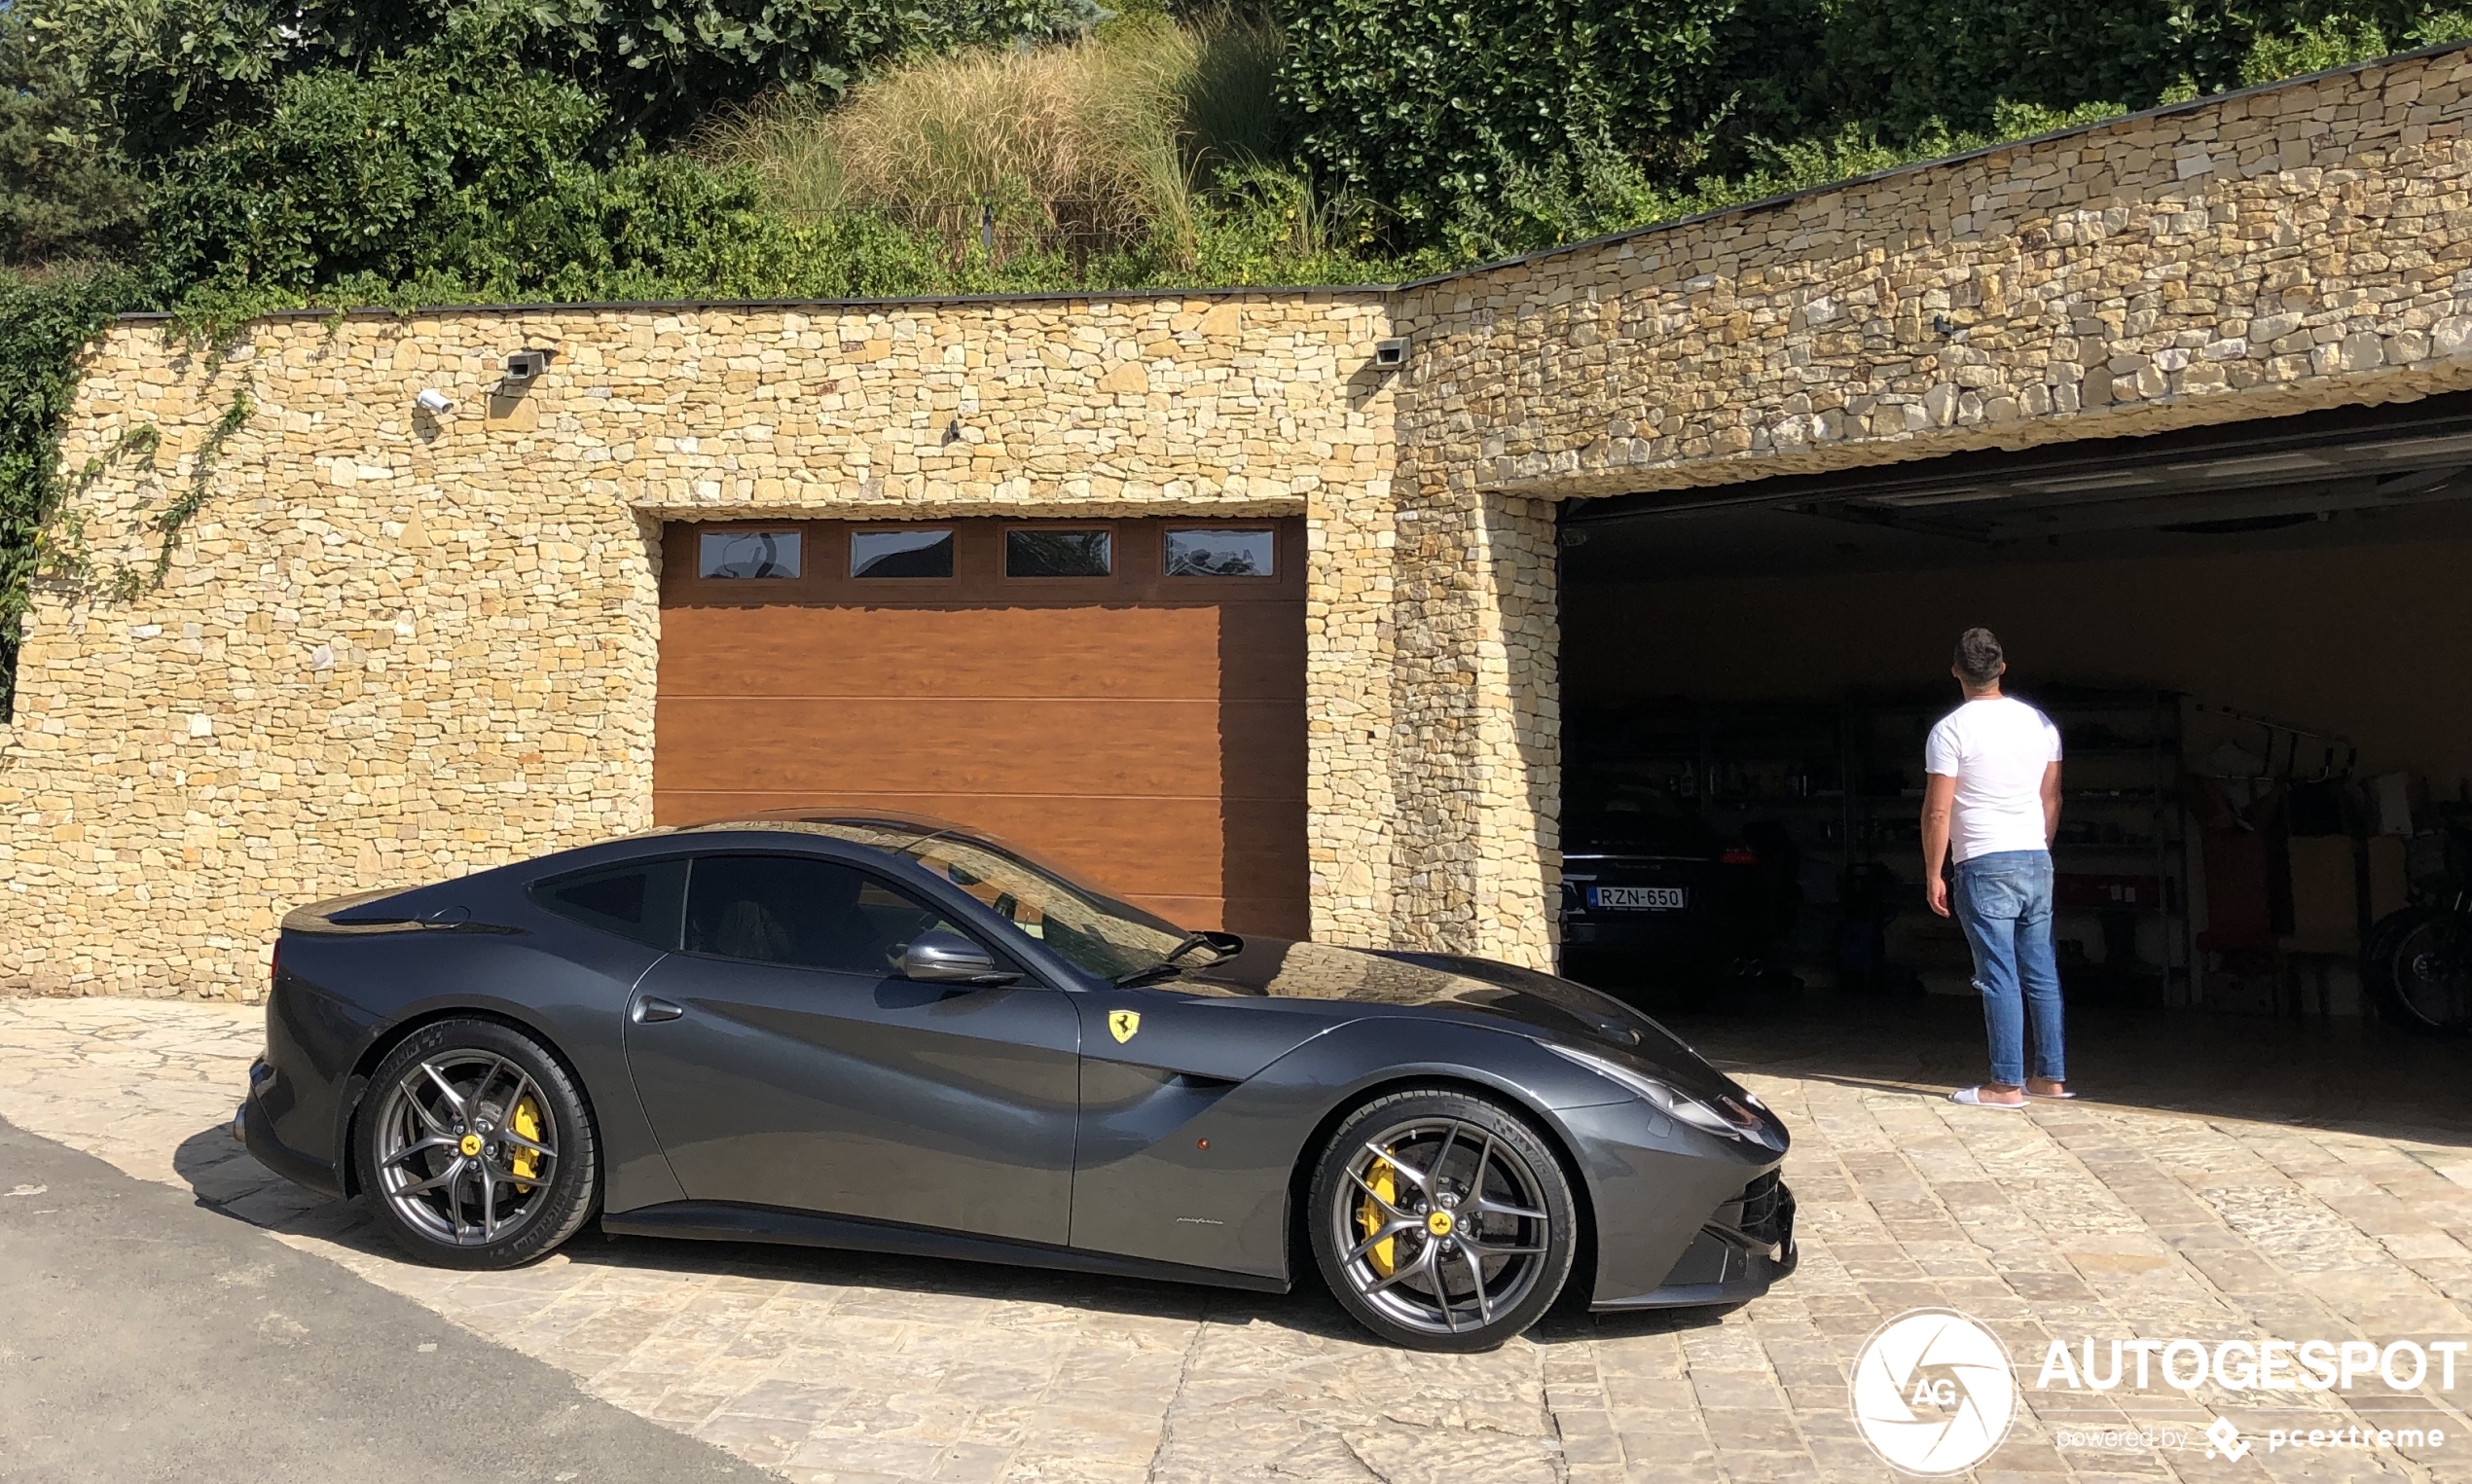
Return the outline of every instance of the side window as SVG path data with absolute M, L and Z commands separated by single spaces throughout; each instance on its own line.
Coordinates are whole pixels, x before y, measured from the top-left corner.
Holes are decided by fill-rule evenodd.
M 1267 577 L 1276 574 L 1276 531 L 1268 528 L 1238 528 L 1234 529 L 1170 529 L 1165 536 L 1164 570 L 1169 577 Z
M 870 531 L 858 530 L 850 534 L 852 578 L 950 578 L 954 572 L 954 529 L 949 527 Z
M 699 534 L 699 576 L 708 579 L 797 579 L 801 571 L 801 534 L 796 531 L 718 531 Z
M 879 976 L 893 974 L 908 944 L 918 933 L 933 928 L 957 931 L 939 913 L 852 866 L 814 857 L 749 854 L 696 857 L 687 893 L 685 943 L 686 951 L 759 962 Z
M 665 951 L 675 951 L 679 940 L 681 901 L 687 869 L 684 859 L 636 863 L 554 879 L 533 887 L 534 900 L 546 910 L 592 927 L 609 931 Z

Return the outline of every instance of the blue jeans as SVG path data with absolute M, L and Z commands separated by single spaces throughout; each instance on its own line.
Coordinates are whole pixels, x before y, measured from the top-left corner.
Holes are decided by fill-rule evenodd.
M 2053 940 L 2054 864 L 2047 851 L 1990 852 L 1957 864 L 1951 907 L 1971 946 L 1976 972 L 1974 982 L 1982 996 L 1993 1083 L 2014 1086 L 2023 1085 L 2026 1021 L 2031 1020 L 2035 1077 L 2064 1081 L 2063 1011 Z

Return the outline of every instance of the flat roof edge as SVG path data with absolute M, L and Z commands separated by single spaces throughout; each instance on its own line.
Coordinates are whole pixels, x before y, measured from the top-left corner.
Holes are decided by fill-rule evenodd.
M 861 299 L 789 299 L 527 302 L 428 305 L 402 308 L 371 305 L 344 308 L 309 307 L 267 310 L 244 323 L 285 319 L 387 318 L 569 313 L 804 310 L 872 310 L 1075 302 L 1148 301 L 1188 298 L 1387 298 L 1399 292 L 1398 284 L 1329 285 L 1325 284 L 1057 290 L 1007 294 L 955 294 Z M 165 323 L 177 317 L 166 310 L 133 310 L 114 315 L 115 323 Z

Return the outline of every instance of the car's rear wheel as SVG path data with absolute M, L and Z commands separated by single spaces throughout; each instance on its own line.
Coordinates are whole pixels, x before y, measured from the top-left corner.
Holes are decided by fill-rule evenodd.
M 356 1125 L 360 1181 L 383 1222 L 413 1256 L 431 1263 L 459 1268 L 501 1269 L 532 1261 L 566 1241 L 591 1215 L 598 1179 L 597 1143 L 582 1094 L 561 1064 L 533 1039 L 502 1023 L 453 1019 L 418 1029 L 384 1058 L 373 1075 Z
M 1310 1192 L 1310 1239 L 1325 1282 L 1352 1316 L 1381 1337 L 1416 1349 L 1460 1352 L 1490 1349 L 1524 1331 L 1551 1307 L 1570 1275 L 1578 1241 L 1576 1201 L 1564 1168 L 1541 1136 L 1510 1108 L 1479 1095 L 1437 1088 L 1392 1093 L 1353 1112 L 1338 1126 L 1319 1159 Z

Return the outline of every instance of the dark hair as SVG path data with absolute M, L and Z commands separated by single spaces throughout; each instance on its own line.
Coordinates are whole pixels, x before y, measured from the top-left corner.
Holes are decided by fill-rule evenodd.
M 2005 661 L 2004 652 L 1995 635 L 1988 629 L 1978 627 L 1964 632 L 1956 642 L 1954 664 L 1969 685 L 1978 688 L 1989 685 L 2001 673 Z

